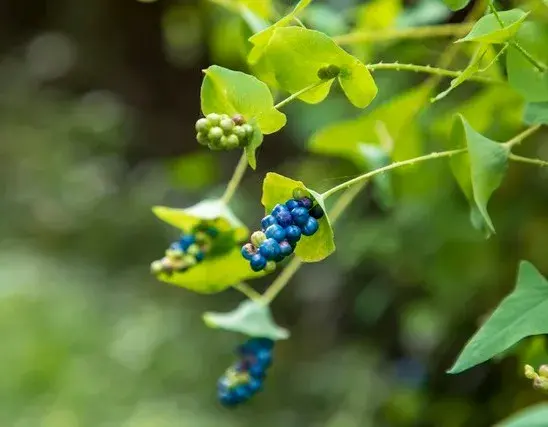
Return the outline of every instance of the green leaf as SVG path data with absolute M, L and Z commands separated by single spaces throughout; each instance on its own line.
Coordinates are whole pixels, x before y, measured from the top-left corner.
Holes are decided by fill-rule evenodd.
M 507 167 L 509 150 L 506 146 L 491 140 L 476 132 L 467 122 L 463 116 L 458 115 L 453 127 L 452 139 L 455 145 L 468 148 L 468 154 L 451 157 L 451 168 L 461 188 L 472 205 L 472 222 L 476 228 L 485 224 L 487 236 L 495 232 L 494 227 L 487 211 L 487 204 L 492 194 L 500 185 L 506 172 Z
M 267 85 L 253 76 L 214 65 L 205 70 L 205 77 L 202 84 L 201 93 L 201 106 L 204 114 L 214 113 L 229 114 L 241 114 L 248 120 L 254 119 L 263 134 L 269 134 L 278 131 L 286 124 L 286 115 L 275 109 L 272 95 Z
M 174 273 L 170 275 L 163 273 L 157 276 L 160 281 L 181 287 L 199 293 L 208 294 L 220 292 L 243 281 L 258 278 L 264 276 L 264 272 L 256 273 L 250 270 L 249 263 L 245 261 L 241 255 L 240 247 L 233 247 L 232 251 L 213 257 L 208 257 L 201 262 L 184 272 Z
M 470 0 L 444 0 L 444 2 L 451 10 L 455 11 L 460 10 L 464 8 L 469 4 Z
M 374 170 L 386 166 L 392 162 L 389 152 L 383 147 L 371 144 L 359 144 L 359 149 L 366 165 L 366 170 Z M 379 174 L 372 178 L 374 183 L 375 183 L 376 197 L 384 207 L 391 207 L 394 203 L 394 193 L 390 174 Z
M 521 261 L 515 290 L 503 300 L 490 317 L 475 334 L 466 345 L 452 367 L 448 372 L 453 374 L 461 372 L 485 361 L 506 350 L 524 338 L 530 336 L 548 333 L 548 322 L 546 322 L 546 313 L 548 313 L 548 282 L 529 262 Z
M 251 124 L 254 128 L 254 132 L 251 140 L 245 148 L 247 159 L 249 164 L 252 169 L 256 169 L 256 152 L 258 148 L 262 145 L 263 139 L 263 135 L 260 129 L 255 121 L 252 121 Z
M 286 329 L 279 326 L 274 322 L 269 306 L 258 302 L 247 300 L 241 303 L 235 310 L 227 313 L 220 313 L 210 312 L 204 313 L 203 319 L 207 326 L 241 333 L 253 337 L 258 337 L 269 338 L 273 340 L 280 340 L 289 338 L 289 333 Z
M 548 72 L 541 73 L 514 46 L 509 47 L 506 57 L 506 62 L 509 84 L 522 96 L 529 102 L 541 102 L 548 101 Z M 545 48 L 548 44 L 548 26 L 533 22 L 526 22 L 521 28 L 516 36 L 516 41 L 534 57 L 538 60 L 544 63 L 548 63 L 548 49 Z
M 303 262 L 317 262 L 323 260 L 335 251 L 335 245 L 333 231 L 327 213 L 324 202 L 320 194 L 306 187 L 302 182 L 291 179 L 275 173 L 268 173 L 263 183 L 263 193 L 261 202 L 269 214 L 276 204 L 283 203 L 292 198 L 294 188 L 304 188 L 308 190 L 316 201 L 321 205 L 324 210 L 325 214 L 319 221 L 319 230 L 312 236 L 307 237 L 303 236 L 297 245 L 295 253 Z
M 525 12 L 519 9 L 514 9 L 506 11 L 498 12 L 498 16 L 503 24 L 503 28 L 498 20 L 496 15 L 492 13 L 484 16 L 477 21 L 468 35 L 463 38 L 456 41 L 456 43 L 470 41 L 491 44 L 501 44 L 512 38 L 516 34 L 523 22 L 529 14 L 529 12 Z
M 163 221 L 185 232 L 191 232 L 194 227 L 204 222 L 211 222 L 221 233 L 234 232 L 234 240 L 239 241 L 247 238 L 249 231 L 247 227 L 242 223 L 225 203 L 219 199 L 203 200 L 192 207 L 181 209 L 171 208 L 163 206 L 156 206 L 152 208 L 154 214 Z
M 542 102 L 540 103 L 530 103 L 526 104 L 524 112 L 524 122 L 529 125 L 541 124 L 548 125 L 548 102 Z
M 504 421 L 496 425 L 496 427 L 544 427 L 548 426 L 548 403 L 541 403 L 520 411 Z
M 340 69 L 340 73 L 337 77 L 342 89 L 351 103 L 357 107 L 364 108 L 373 100 L 377 92 L 377 87 L 367 67 L 354 57 L 342 49 L 328 36 L 320 32 L 297 27 L 276 28 L 265 50 L 265 55 L 277 81 L 281 88 L 291 93 L 295 93 L 320 81 L 317 73 L 320 69 L 329 65 L 337 65 Z M 326 80 L 325 83 L 300 95 L 299 99 L 309 103 L 319 103 L 328 95 L 333 80 Z

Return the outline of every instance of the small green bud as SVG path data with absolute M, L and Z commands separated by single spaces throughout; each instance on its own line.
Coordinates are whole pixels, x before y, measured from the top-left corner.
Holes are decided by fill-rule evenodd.
M 211 128 L 208 134 L 208 137 L 210 141 L 210 143 L 213 143 L 218 141 L 222 138 L 223 134 L 223 130 L 219 127 L 216 126 Z
M 237 136 L 240 141 L 247 139 L 247 134 L 243 127 L 238 125 L 237 125 L 233 128 L 232 133 Z
M 251 238 L 251 243 L 257 248 L 266 240 L 266 236 L 264 232 L 260 231 L 255 231 L 257 232 L 252 233 Z
M 197 121 L 195 126 L 198 133 L 207 133 L 211 127 L 210 121 L 209 120 L 205 118 L 202 118 Z
M 227 149 L 233 149 L 238 148 L 240 144 L 240 140 L 239 139 L 235 134 L 232 134 L 227 137 L 226 145 L 225 143 L 224 147 Z
M 246 123 L 246 121 L 243 115 L 239 114 L 237 114 L 232 117 L 232 121 L 237 125 L 241 125 L 245 123 Z
M 211 113 L 206 116 L 207 121 L 209 122 L 210 126 L 217 126 L 219 123 L 221 119 L 221 117 L 220 115 L 215 113 Z
M 274 261 L 268 261 L 264 269 L 265 272 L 267 273 L 271 273 L 275 271 L 276 269 L 276 262 Z
M 544 364 L 539 367 L 538 372 L 540 376 L 545 378 L 548 379 L 548 365 Z
M 209 140 L 206 134 L 201 132 L 199 132 L 196 137 L 198 143 L 205 146 L 208 145 L 209 141 Z
M 185 266 L 188 267 L 196 265 L 197 261 L 195 256 L 188 254 L 183 257 L 182 261 Z
M 195 256 L 196 255 L 200 252 L 200 248 L 199 245 L 195 244 L 193 244 L 189 246 L 186 252 L 187 254 Z
M 226 134 L 227 133 L 231 132 L 234 127 L 234 122 L 229 118 L 225 118 L 220 121 L 220 126 L 223 130 Z
M 157 260 L 153 262 L 152 261 L 150 268 L 150 270 L 153 275 L 156 275 L 161 274 L 164 268 L 163 264 L 161 260 Z
M 317 73 L 318 78 L 322 80 L 327 80 L 335 78 L 339 75 L 341 71 L 339 67 L 333 64 L 330 64 L 330 65 L 320 68 Z
M 525 365 L 524 368 L 524 373 L 525 377 L 529 379 L 533 379 L 537 377 L 537 374 L 534 369 L 531 365 Z
M 294 199 L 299 200 L 304 199 L 302 198 L 308 197 L 310 196 L 309 192 L 305 189 L 301 188 L 295 188 L 292 194 Z
M 252 126 L 249 124 L 243 124 L 242 127 L 246 133 L 249 139 L 253 134 L 254 132 L 253 126 Z

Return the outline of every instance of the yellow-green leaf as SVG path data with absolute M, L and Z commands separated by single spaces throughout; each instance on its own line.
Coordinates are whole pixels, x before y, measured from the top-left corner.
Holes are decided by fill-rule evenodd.
M 476 22 L 469 34 L 460 39 L 456 42 L 465 42 L 470 41 L 491 44 L 499 44 L 504 43 L 510 39 L 516 34 L 523 22 L 527 17 L 529 13 L 518 9 L 514 9 L 506 11 L 498 12 L 498 16 L 502 22 L 502 26 L 496 15 L 492 13 L 484 16 Z

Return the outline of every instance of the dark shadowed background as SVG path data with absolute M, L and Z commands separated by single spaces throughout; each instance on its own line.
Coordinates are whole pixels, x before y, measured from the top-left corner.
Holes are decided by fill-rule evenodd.
M 274 364 L 264 392 L 235 412 L 222 408 L 215 399 L 216 379 L 233 360 L 233 349 L 243 337 L 206 328 L 200 317 L 204 310 L 231 310 L 243 297 L 234 290 L 206 297 L 158 282 L 149 273 L 149 262 L 160 257 L 178 232 L 156 220 L 149 208 L 155 204 L 186 207 L 208 196 L 221 194 L 240 153 L 210 152 L 195 142 L 194 123 L 200 114 L 199 91 L 202 69 L 213 63 L 245 71 L 246 29 L 239 16 L 206 1 L 66 0 L 0 0 L 0 181 L 2 185 L 0 236 L 0 425 L 7 427 L 193 427 L 225 426 L 428 427 L 490 426 L 512 412 L 542 398 L 521 375 L 523 360 L 530 362 L 545 350 L 543 338 L 523 342 L 505 360 L 491 362 L 454 377 L 444 373 L 483 318 L 513 286 L 519 258 L 529 260 L 547 274 L 548 188 L 546 171 L 512 164 L 507 178 L 489 206 L 498 233 L 487 240 L 469 224 L 468 207 L 444 162 L 424 164 L 396 174 L 397 203 L 391 208 L 383 207 L 368 188 L 336 227 L 337 253 L 324 262 L 305 266 L 272 306 L 277 322 L 293 331 L 291 339 L 277 344 Z M 283 131 L 267 137 L 259 153 L 257 172 L 249 171 L 232 207 L 253 230 L 261 219 L 260 190 L 265 172 L 274 170 L 324 190 L 360 172 L 349 162 L 306 153 L 309 135 L 331 122 L 360 114 L 335 90 L 326 102 L 312 107 L 298 102 L 285 109 L 290 122 Z M 433 64 L 448 42 L 444 39 L 363 47 L 363 59 Z M 363 2 L 355 0 L 316 1 L 304 17 L 305 23 L 333 35 L 347 32 Z M 431 131 L 437 121 L 482 90 L 471 83 L 433 107 L 421 120 L 423 152 L 442 149 L 446 143 Z M 406 25 L 461 21 L 464 13 L 452 15 L 438 0 L 419 0 L 399 12 Z M 519 131 L 519 106 L 509 103 L 489 111 L 488 136 L 505 141 Z M 379 102 L 421 82 L 422 75 L 378 71 Z M 523 152 L 547 157 L 541 132 L 523 147 Z M 452 63 L 455 69 L 467 65 L 466 55 Z M 295 2 L 285 0 L 276 5 L 279 13 Z M 256 284 L 262 290 L 271 279 Z

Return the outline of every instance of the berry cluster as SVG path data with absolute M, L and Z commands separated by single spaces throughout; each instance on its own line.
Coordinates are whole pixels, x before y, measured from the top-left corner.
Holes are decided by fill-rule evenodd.
M 152 274 L 157 275 L 164 273 L 170 275 L 177 272 L 183 272 L 195 265 L 202 262 L 211 249 L 214 239 L 219 234 L 216 228 L 202 224 L 197 226 L 188 234 L 182 234 L 179 240 L 172 243 L 166 251 L 165 256 L 160 260 L 152 262 L 151 267 Z
M 272 362 L 272 351 L 274 342 L 267 338 L 252 338 L 239 347 L 237 352 L 240 358 L 234 365 L 227 369 L 224 375 L 219 379 L 217 388 L 219 401 L 224 405 L 232 407 L 245 402 L 258 392 L 260 391 L 266 376 L 266 372 Z
M 311 236 L 316 233 L 319 227 L 318 221 L 324 214 L 323 210 L 320 205 L 314 203 L 307 191 L 301 188 L 296 188 L 293 192 L 293 197 L 284 204 L 277 204 L 269 215 L 265 216 L 261 221 L 262 231 L 256 231 L 251 236 L 251 242 L 244 245 L 241 252 L 244 258 L 249 261 L 253 271 L 261 271 L 272 272 L 276 267 L 276 263 L 281 261 L 286 257 L 292 254 L 302 235 Z
M 232 118 L 225 114 L 220 115 L 215 113 L 210 113 L 205 118 L 201 118 L 196 122 L 197 140 L 200 144 L 208 146 L 211 150 L 229 150 L 241 147 L 246 147 L 252 139 L 254 130 L 252 126 L 248 124 L 243 116 L 238 114 L 233 116 Z

